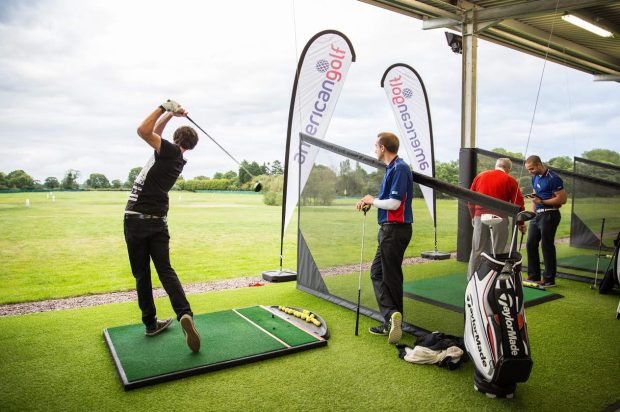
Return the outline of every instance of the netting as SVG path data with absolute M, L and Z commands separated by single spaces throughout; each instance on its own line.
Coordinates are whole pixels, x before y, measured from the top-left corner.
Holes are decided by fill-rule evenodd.
M 361 285 L 361 313 L 381 321 L 370 275 L 370 266 L 378 246 L 377 235 L 379 227 L 376 208 L 371 208 L 364 221 L 364 215 L 355 209 L 356 202 L 366 194 L 377 195 L 386 167 L 374 159 L 324 141 L 302 136 L 303 141 L 321 148 L 318 153 L 308 180 L 300 197 L 298 231 L 298 288 L 309 292 L 351 309 L 355 309 L 357 298 L 360 260 L 362 264 Z M 514 206 L 413 172 L 414 182 L 433 188 L 439 197 L 437 201 L 437 216 L 438 244 L 441 249 L 452 252 L 456 250 L 457 227 L 457 212 L 459 200 L 469 206 L 474 213 L 477 207 L 484 207 L 486 212 L 505 217 L 506 227 L 510 224 L 508 219 L 519 210 Z M 434 248 L 434 232 L 432 219 L 422 197 L 413 195 L 413 235 L 405 254 L 404 282 L 415 280 L 416 270 L 410 259 L 419 257 L 421 252 Z M 405 297 L 404 321 L 410 324 L 415 322 Z M 496 245 L 498 254 L 510 245 Z M 464 270 L 461 277 L 467 277 Z M 373 142 L 368 142 L 371 149 Z M 488 253 L 492 252 L 489 244 Z
M 550 168 L 562 178 L 569 200 L 560 210 L 562 217 L 556 233 L 556 250 L 560 275 L 584 281 L 595 274 L 596 256 L 600 241 L 602 223 L 605 218 L 601 261 L 599 265 L 605 267 L 607 254 L 613 250 L 613 242 L 620 229 L 620 167 L 575 157 L 573 171 Z M 509 157 L 514 164 L 511 173 L 518 181 L 523 194 L 532 192 L 531 175 L 523 168 L 524 160 L 481 149 L 476 149 L 477 157 L 477 172 L 492 169 L 498 157 Z M 531 207 L 526 200 L 526 210 Z M 527 256 L 523 261 L 527 267 Z M 580 275 L 572 277 L 573 272 Z M 583 279 L 579 276 L 587 276 Z
M 574 172 L 583 175 L 591 177 L 589 180 L 575 179 L 572 197 L 572 210 L 570 240 L 570 246 L 582 248 L 598 249 L 602 230 L 602 250 L 613 251 L 613 241 L 620 230 L 620 172 L 620 167 L 593 161 L 575 156 L 574 161 Z

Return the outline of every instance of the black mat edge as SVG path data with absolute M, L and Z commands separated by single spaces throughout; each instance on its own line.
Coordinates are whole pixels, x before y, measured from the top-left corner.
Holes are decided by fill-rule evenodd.
M 585 276 L 581 275 L 573 274 L 562 272 L 557 272 L 556 275 L 557 277 L 570 280 L 577 281 L 585 283 L 590 283 L 590 284 L 594 283 L 595 279 L 594 277 Z M 604 276 L 599 276 L 598 281 L 597 279 L 597 284 L 601 282 L 603 277 Z
M 418 301 L 436 306 L 449 310 L 460 313 L 464 313 L 464 307 L 457 306 L 449 304 L 414 294 L 414 293 L 404 291 L 403 294 L 405 296 Z M 559 299 L 565 296 L 552 292 L 548 292 L 552 294 L 542 297 L 527 301 L 524 306 L 526 308 L 538 305 L 547 302 Z
M 278 350 L 236 359 L 198 367 L 177 372 L 145 378 L 130 382 L 123 380 L 123 387 L 125 391 L 136 389 L 142 387 L 193 376 L 224 369 L 235 366 L 256 362 L 302 351 L 318 347 L 327 346 L 327 340 L 318 341 L 289 348 L 285 348 Z
M 563 272 L 556 272 L 556 276 L 560 278 L 587 283 L 593 283 L 596 278 L 582 275 L 574 274 Z M 523 266 L 523 273 L 527 273 L 527 266 Z M 602 280 L 602 276 L 599 276 L 597 283 L 600 283 Z M 564 266 L 562 267 L 566 269 L 571 269 Z M 592 272 L 593 274 L 596 272 Z

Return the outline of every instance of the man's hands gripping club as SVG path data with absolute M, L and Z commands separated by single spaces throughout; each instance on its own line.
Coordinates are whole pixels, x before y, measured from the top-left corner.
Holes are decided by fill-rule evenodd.
M 161 146 L 161 135 L 166 125 L 172 116 L 179 117 L 186 117 L 188 113 L 180 104 L 175 101 L 169 99 L 163 103 L 148 116 L 140 125 L 137 131 L 138 135 L 159 153 Z
M 181 110 L 182 110 L 182 108 L 180 104 L 173 100 L 168 99 L 168 100 L 160 105 L 161 109 L 167 112 L 171 112 L 174 114 Z
M 374 197 L 371 195 L 367 195 L 362 198 L 362 199 L 358 201 L 356 205 L 356 209 L 359 211 L 363 211 L 365 212 L 369 210 L 372 205 L 374 201 Z

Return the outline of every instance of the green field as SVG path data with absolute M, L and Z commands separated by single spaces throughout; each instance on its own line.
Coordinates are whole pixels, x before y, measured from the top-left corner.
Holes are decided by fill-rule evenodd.
M 122 216 L 127 196 L 127 192 L 55 192 L 55 203 L 44 192 L 32 193 L 0 194 L 0 258 L 3 264 L 0 270 L 0 281 L 4 286 L 0 291 L 0 304 L 38 300 L 133 289 L 134 285 L 130 270 L 124 241 Z M 182 282 L 191 283 L 256 275 L 279 266 L 281 208 L 263 205 L 262 196 L 251 193 L 207 193 L 171 192 L 169 222 L 171 237 L 171 261 Z M 320 268 L 359 263 L 363 215 L 353 209 L 357 198 L 338 199 L 329 207 L 303 207 L 301 214 L 302 230 Z M 457 224 L 457 201 L 440 199 L 437 204 L 438 247 L 440 251 L 453 252 L 456 248 Z M 413 236 L 406 256 L 411 257 L 434 248 L 432 223 L 424 202 L 415 198 Z M 297 217 L 295 213 L 285 236 L 284 267 L 296 270 L 296 235 Z M 367 215 L 364 260 L 371 261 L 376 247 L 376 212 L 373 208 Z M 568 236 L 570 221 L 564 218 L 558 231 L 558 237 Z M 26 198 L 30 200 L 30 207 L 25 207 Z
M 3 263 L 0 276 L 3 287 L 0 291 L 0 304 L 133 289 L 134 284 L 129 265 L 123 233 L 123 214 L 127 196 L 127 192 L 56 192 L 54 203 L 43 193 L 0 194 L 0 259 Z M 169 228 L 171 235 L 171 261 L 182 282 L 189 283 L 254 275 L 279 266 L 281 208 L 265 206 L 260 195 L 246 194 L 172 192 L 170 198 Z M 296 268 L 295 236 L 296 220 L 291 223 L 285 247 L 285 267 Z M 30 199 L 30 207 L 25 207 L 26 198 Z

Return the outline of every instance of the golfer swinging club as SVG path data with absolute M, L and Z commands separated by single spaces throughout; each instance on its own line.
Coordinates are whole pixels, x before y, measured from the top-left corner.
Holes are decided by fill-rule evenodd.
M 195 327 L 191 308 L 177 275 L 170 263 L 169 252 L 169 235 L 166 216 L 169 208 L 168 192 L 172 187 L 181 173 L 186 162 L 183 157 L 183 153 L 194 148 L 198 141 L 197 133 L 193 128 L 186 126 L 179 127 L 173 134 L 174 144 L 160 137 L 170 118 L 187 116 L 187 112 L 176 102 L 168 100 L 152 112 L 140 125 L 137 131 L 139 136 L 154 149 L 154 153 L 136 178 L 126 206 L 124 222 L 124 230 L 132 273 L 135 278 L 139 306 L 142 313 L 142 320 L 146 327 L 146 336 L 155 336 L 170 326 L 172 318 L 158 321 L 152 291 L 150 260 L 152 259 L 160 280 L 170 299 L 173 308 L 184 332 L 187 345 L 194 353 L 200 350 L 200 337 Z
M 375 152 L 378 160 L 386 164 L 386 171 L 381 186 L 378 198 L 368 195 L 364 196 L 356 205 L 357 210 L 361 210 L 366 205 L 373 205 L 378 208 L 378 222 L 380 226 L 378 234 L 378 245 L 376 255 L 371 266 L 371 277 L 378 305 L 385 322 L 381 325 L 369 328 L 370 333 L 378 335 L 387 335 L 389 343 L 394 344 L 398 343 L 402 335 L 403 301 L 403 280 L 402 263 L 405 251 L 411 239 L 412 233 L 412 206 L 413 184 L 412 174 L 407 163 L 398 156 L 399 142 L 398 137 L 391 133 L 385 132 L 379 134 L 375 144 Z

